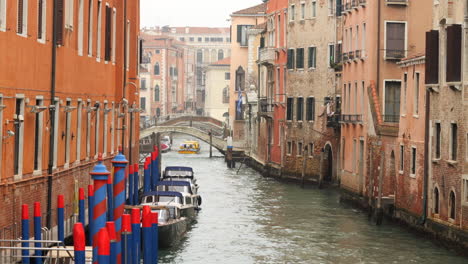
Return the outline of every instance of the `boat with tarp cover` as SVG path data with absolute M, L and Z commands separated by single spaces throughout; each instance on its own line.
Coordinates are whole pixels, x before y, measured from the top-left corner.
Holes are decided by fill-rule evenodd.
M 189 181 L 186 181 L 174 179 L 175 180 L 167 180 L 159 181 L 157 184 L 157 191 L 172 191 L 177 192 L 186 193 L 190 194 L 192 201 L 192 202 L 197 210 L 198 210 L 200 205 L 201 205 L 201 198 L 199 194 L 197 193 L 198 191 L 198 186 Z

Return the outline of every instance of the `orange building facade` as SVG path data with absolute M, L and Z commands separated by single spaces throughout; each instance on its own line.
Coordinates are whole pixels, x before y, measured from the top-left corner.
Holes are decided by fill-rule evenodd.
M 66 218 L 73 216 L 76 207 L 75 198 L 79 187 L 85 187 L 91 182 L 89 172 L 95 164 L 98 153 L 102 153 L 107 165 L 117 151 L 118 146 L 123 146 L 126 157 L 132 162 L 138 162 L 139 112 L 138 83 L 139 1 L 94 0 L 60 1 L 44 1 L 36 2 L 24 0 L 20 1 L 8 1 L 7 5 L 0 7 L 0 84 L 0 144 L 1 148 L 0 167 L 1 178 L 0 191 L 3 195 L 1 201 L 5 214 L 0 215 L 0 230 L 8 230 L 5 237 L 14 237 L 16 228 L 9 228 L 20 221 L 20 204 L 29 204 L 31 208 L 34 201 L 41 202 L 44 216 L 48 216 L 46 224 L 50 229 L 55 225 L 55 215 L 52 209 L 56 207 L 56 195 L 65 194 Z

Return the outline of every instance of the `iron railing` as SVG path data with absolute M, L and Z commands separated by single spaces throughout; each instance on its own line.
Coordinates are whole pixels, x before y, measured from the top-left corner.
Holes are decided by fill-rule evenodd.
M 260 97 L 259 102 L 260 109 L 259 109 L 261 113 L 269 113 L 273 112 L 273 100 L 270 98 L 261 98 Z
M 385 54 L 386 59 L 390 59 L 399 60 L 405 57 L 405 51 L 403 50 L 391 50 L 387 49 L 386 52 L 386 56 Z
M 344 62 L 348 61 L 349 57 L 348 59 L 348 53 L 347 52 L 343 52 L 342 56 L 343 60 L 343 62 Z
M 399 123 L 399 115 L 383 115 L 383 118 L 384 122 L 389 123 Z
M 349 60 L 353 60 L 355 58 L 355 54 L 354 51 L 350 51 L 348 54 L 348 56 Z
M 408 0 L 386 0 L 386 3 L 391 5 L 392 4 L 402 5 L 406 5 L 408 4 Z
M 366 0 L 358 0 L 358 1 L 361 6 L 365 6 L 366 4 Z
M 356 59 L 360 59 L 362 54 L 362 51 L 360 50 L 356 50 L 355 53 L 355 57 Z
M 340 120 L 343 123 L 361 123 L 362 121 L 362 115 L 358 115 L 354 114 L 355 115 L 346 114 L 342 114 Z

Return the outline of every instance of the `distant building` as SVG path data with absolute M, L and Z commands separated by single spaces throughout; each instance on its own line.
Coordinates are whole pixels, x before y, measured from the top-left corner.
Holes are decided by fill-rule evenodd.
M 230 86 L 230 63 L 231 59 L 229 57 L 213 63 L 209 65 L 206 69 L 206 88 L 205 111 L 206 115 L 214 118 L 221 121 L 224 121 L 228 115 L 229 107 L 229 94 Z
M 65 216 L 73 218 L 78 188 L 85 188 L 92 182 L 89 174 L 101 152 L 109 169 L 110 161 L 118 151 L 118 145 L 123 146 L 126 157 L 132 164 L 138 162 L 139 152 L 139 116 L 140 104 L 139 97 L 138 64 L 139 6 L 137 1 L 126 1 L 108 0 L 104 1 L 74 1 L 75 5 L 54 5 L 55 1 L 9 1 L 5 10 L 5 1 L 0 1 L 0 172 L 0 191 L 3 195 L 0 199 L 3 213 L 0 217 L 0 227 L 3 239 L 16 239 L 20 237 L 21 204 L 28 204 L 31 212 L 34 202 L 41 202 L 43 222 L 50 229 L 55 227 L 57 195 L 62 194 L 65 199 Z M 63 16 L 56 21 L 57 30 L 52 32 L 54 12 Z M 54 60 L 53 50 L 57 53 Z M 125 12 L 127 21 L 123 21 Z
M 231 46 L 230 28 L 189 27 L 175 27 L 165 26 L 163 27 L 157 27 L 143 28 L 142 32 L 149 35 L 164 35 L 169 36 L 180 42 L 184 42 L 185 70 L 185 92 L 186 112 L 190 111 L 202 114 L 204 110 L 206 78 L 206 68 L 208 65 L 231 55 L 230 44 Z

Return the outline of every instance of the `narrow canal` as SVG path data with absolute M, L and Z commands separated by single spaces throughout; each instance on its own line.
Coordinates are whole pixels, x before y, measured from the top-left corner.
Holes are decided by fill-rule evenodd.
M 191 229 L 177 246 L 160 252 L 160 263 L 186 263 L 190 264 L 233 263 L 239 264 L 256 263 L 435 263 L 467 263 L 468 259 L 460 257 L 428 240 L 409 232 L 403 228 L 391 223 L 378 226 L 369 223 L 366 214 L 349 206 L 339 203 L 339 190 L 319 190 L 312 186 L 304 189 L 297 185 L 279 182 L 273 179 L 265 178 L 250 168 L 242 168 L 237 175 L 236 170 L 228 169 L 218 152 L 214 151 L 216 158 L 209 159 L 209 147 L 202 143 L 202 152 L 198 155 L 180 155 L 175 151 L 182 140 L 189 137 L 179 136 L 174 139 L 173 151 L 163 155 L 163 167 L 169 165 L 181 165 L 193 167 L 200 186 L 200 190 L 203 200 L 202 209 Z

